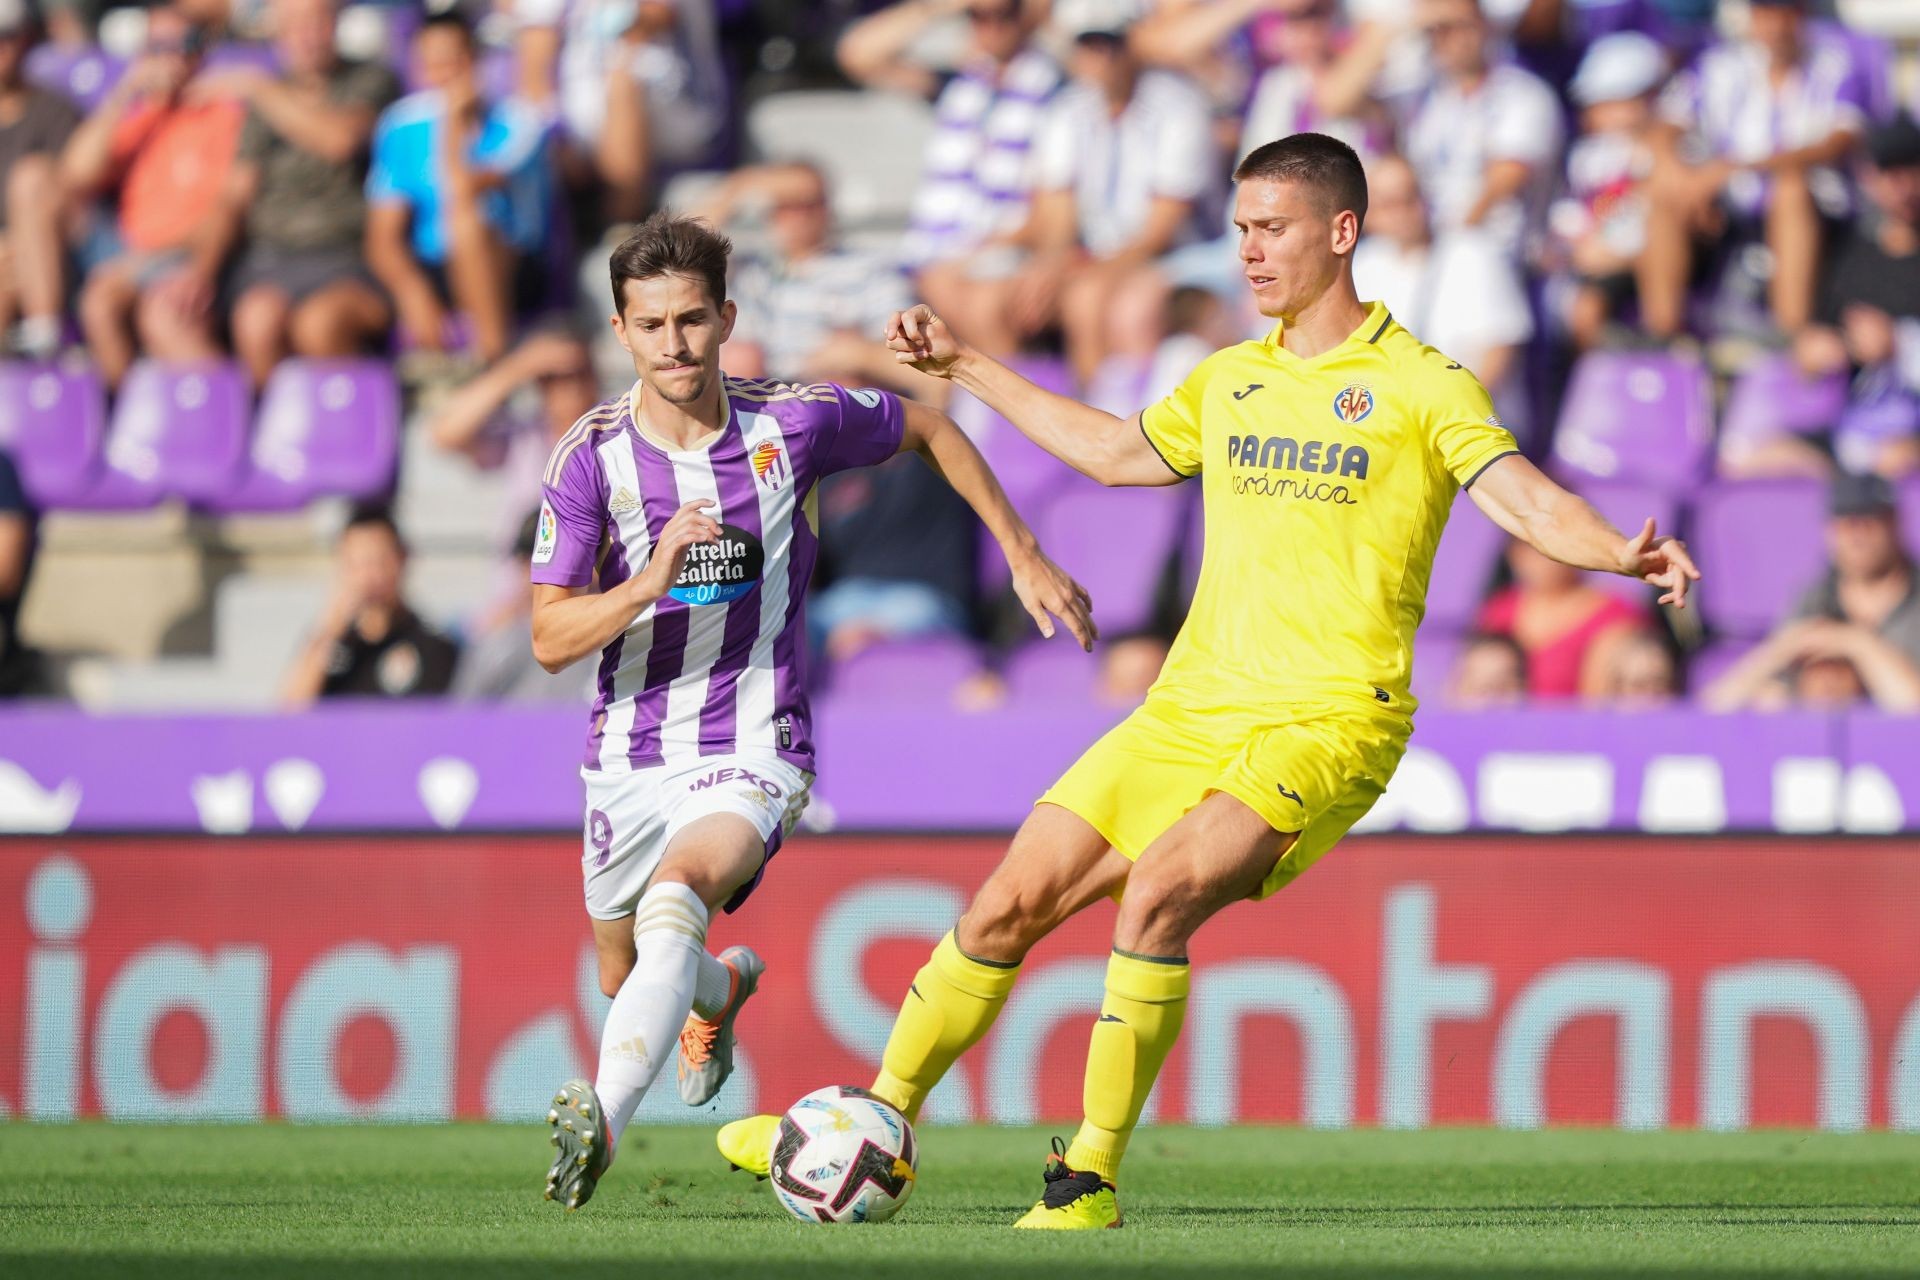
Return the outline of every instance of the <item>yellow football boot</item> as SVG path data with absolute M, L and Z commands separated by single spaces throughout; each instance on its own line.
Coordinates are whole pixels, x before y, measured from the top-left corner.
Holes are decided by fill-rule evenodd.
M 763 1113 L 725 1124 L 718 1132 L 715 1142 L 721 1154 L 733 1168 L 747 1171 L 764 1180 L 769 1176 L 773 1146 L 780 1127 L 780 1116 Z
M 1065 1162 L 1065 1142 L 1057 1137 L 1052 1141 L 1053 1150 L 1044 1173 L 1045 1187 L 1042 1199 L 1013 1225 L 1019 1229 L 1074 1230 L 1119 1228 L 1124 1225 L 1113 1185 L 1105 1181 L 1096 1173 L 1072 1171 Z

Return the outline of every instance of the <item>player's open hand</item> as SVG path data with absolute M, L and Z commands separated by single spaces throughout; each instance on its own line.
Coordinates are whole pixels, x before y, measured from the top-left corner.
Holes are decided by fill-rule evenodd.
M 942 378 L 951 377 L 961 349 L 945 323 L 926 304 L 921 303 L 905 311 L 894 313 L 888 321 L 885 334 L 886 344 L 897 363 L 908 365 L 923 373 Z
M 711 499 L 699 498 L 683 504 L 665 526 L 644 568 L 635 578 L 644 597 L 649 602 L 665 598 L 679 577 L 692 547 L 696 545 L 718 543 L 721 535 L 721 525 L 705 511 L 715 508 Z
M 1098 633 L 1091 615 L 1090 598 L 1086 589 L 1044 554 L 1036 550 L 1029 555 L 1009 558 L 1015 593 L 1043 636 L 1050 639 L 1055 633 L 1055 617 L 1064 624 L 1084 651 L 1090 651 Z
M 1648 518 L 1640 532 L 1628 541 L 1622 553 L 1622 572 L 1664 589 L 1659 601 L 1684 610 L 1690 583 L 1699 580 L 1701 575 L 1682 542 L 1672 537 L 1656 536 L 1654 519 Z

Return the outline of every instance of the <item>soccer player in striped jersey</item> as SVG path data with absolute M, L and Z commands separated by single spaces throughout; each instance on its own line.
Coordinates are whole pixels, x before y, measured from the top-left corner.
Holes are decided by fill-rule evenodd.
M 532 569 L 534 656 L 551 672 L 598 654 L 598 684 L 586 754 L 583 871 L 608 1011 L 596 1080 L 562 1085 L 547 1116 L 557 1151 L 546 1194 L 573 1209 L 586 1202 L 612 1161 L 621 1131 L 677 1044 L 681 1097 L 692 1106 L 711 1100 L 733 1067 L 733 1022 L 764 966 L 745 946 L 712 957 L 704 944 L 711 910 L 740 906 L 803 811 L 813 776 L 802 599 L 818 554 L 816 484 L 825 476 L 915 450 L 974 508 L 1005 553 L 1019 599 L 1049 638 L 1058 618 L 1085 649 L 1095 638 L 1085 591 L 1045 555 L 973 446 L 947 416 L 881 390 L 726 379 L 717 362 L 736 315 L 725 289 L 729 241 L 698 222 L 658 214 L 615 250 L 610 263 L 617 335 L 632 356 L 638 380 L 628 392 L 593 409 L 556 445 L 546 470 Z

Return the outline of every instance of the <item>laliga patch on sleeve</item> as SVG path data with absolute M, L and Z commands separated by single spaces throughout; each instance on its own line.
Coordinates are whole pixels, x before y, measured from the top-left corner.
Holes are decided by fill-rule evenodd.
M 557 542 L 557 523 L 550 501 L 543 500 L 539 515 L 535 545 L 532 554 L 532 563 L 537 565 L 550 563 L 555 553 Z
M 849 388 L 848 393 L 854 400 L 870 409 L 875 409 L 879 407 L 881 402 L 881 393 L 877 390 L 866 388 Z

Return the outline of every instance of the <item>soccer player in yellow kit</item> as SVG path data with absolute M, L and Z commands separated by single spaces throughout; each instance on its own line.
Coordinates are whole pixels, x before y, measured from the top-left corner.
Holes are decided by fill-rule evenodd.
M 1269 336 L 1214 353 L 1173 394 L 1127 421 L 1040 389 L 957 341 L 924 305 L 895 317 L 888 338 L 900 361 L 969 389 L 1048 451 L 1105 485 L 1162 485 L 1202 479 L 1206 536 L 1204 563 L 1188 618 L 1145 704 L 1097 743 L 1042 797 L 996 870 L 911 984 L 872 1090 L 914 1117 L 929 1090 L 994 1021 L 1035 942 L 1098 899 L 1120 897 L 1103 1006 L 1091 1033 L 1080 1131 L 1048 1161 L 1043 1198 L 1015 1226 L 1062 1229 L 1121 1226 L 1113 1183 L 1141 1109 L 1182 1023 L 1189 985 L 1187 940 L 1222 907 L 1275 893 L 1325 854 L 1382 794 L 1412 734 L 1411 650 L 1439 540 L 1459 486 L 1499 525 L 1558 561 L 1654 582 L 1680 608 L 1697 571 L 1680 542 L 1656 536 L 1652 519 L 1629 539 L 1522 457 L 1475 376 L 1401 327 L 1382 305 L 1357 298 L 1350 266 L 1366 210 L 1365 172 L 1349 146 L 1320 134 L 1297 134 L 1254 150 L 1234 173 L 1241 260 L 1261 312 L 1279 322 Z M 753 1118 L 722 1130 L 720 1145 L 734 1163 L 765 1172 L 771 1118 Z

